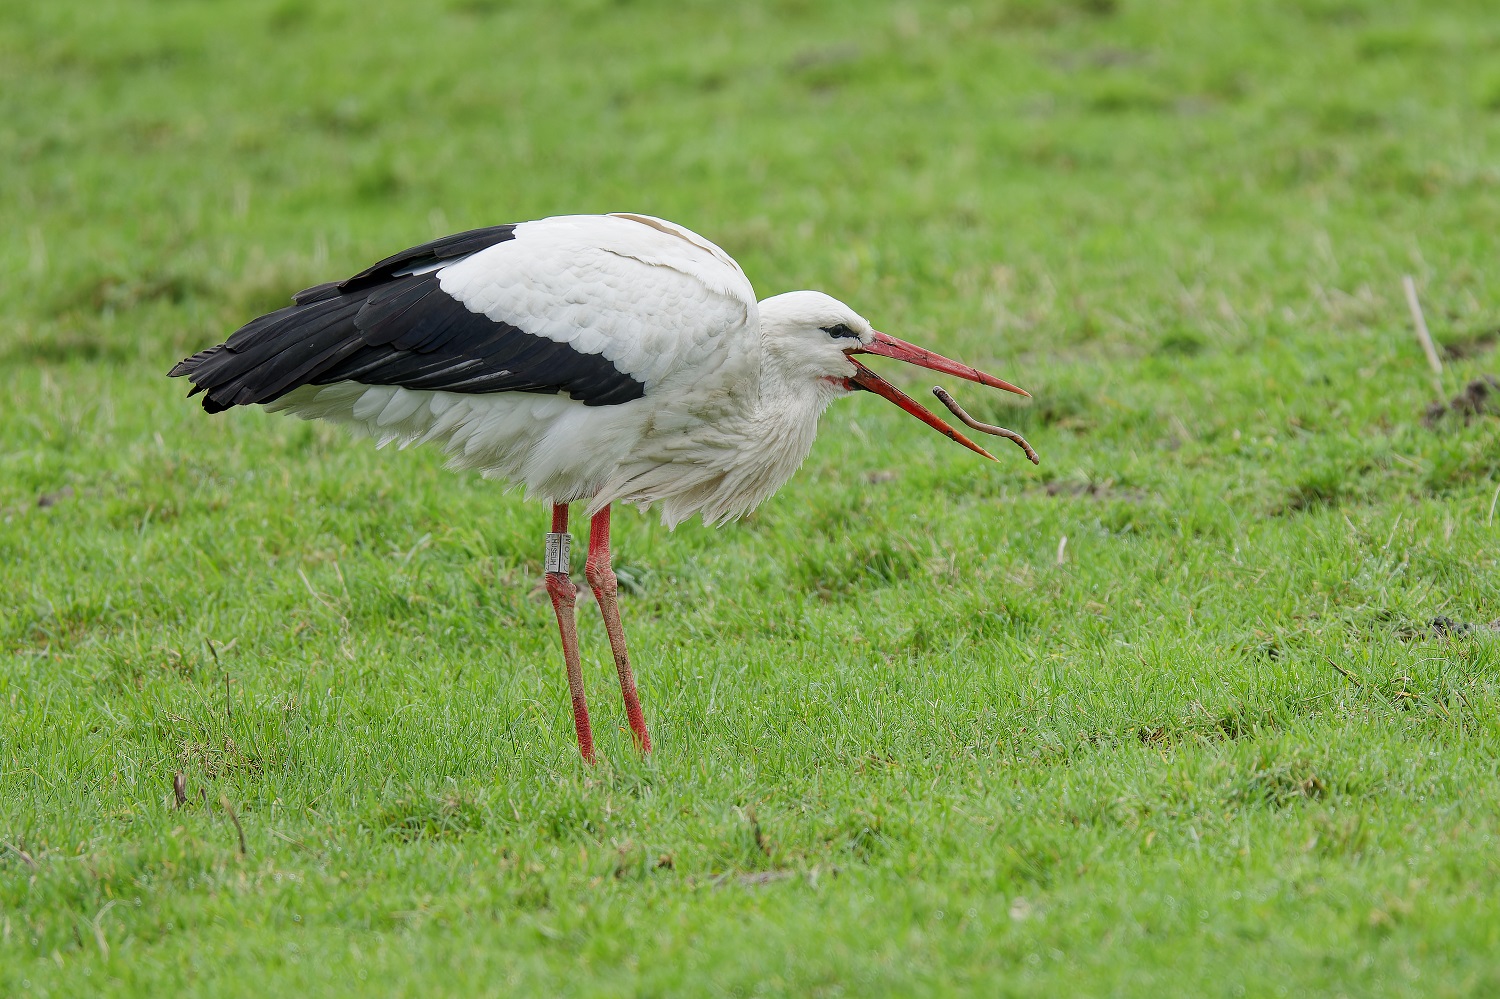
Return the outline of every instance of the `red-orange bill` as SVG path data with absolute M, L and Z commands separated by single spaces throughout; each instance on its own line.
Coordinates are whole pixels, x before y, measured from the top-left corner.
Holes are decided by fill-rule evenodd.
M 868 390 L 886 399 L 954 441 L 991 460 L 996 460 L 994 456 L 881 377 L 858 361 L 850 358 L 856 369 L 856 374 L 848 380 L 850 385 Z
M 849 354 L 869 353 L 887 357 L 1028 397 L 1028 392 L 999 378 L 884 333 L 876 332 L 872 342 L 849 351 Z M 847 381 L 850 387 L 862 388 L 881 396 L 954 441 L 987 458 L 995 460 L 994 456 L 851 356 L 850 360 L 856 367 L 856 374 Z
M 1030 393 L 1008 382 L 885 333 L 877 331 L 871 344 L 857 348 L 850 353 L 870 353 L 888 357 L 992 387 L 1030 398 Z

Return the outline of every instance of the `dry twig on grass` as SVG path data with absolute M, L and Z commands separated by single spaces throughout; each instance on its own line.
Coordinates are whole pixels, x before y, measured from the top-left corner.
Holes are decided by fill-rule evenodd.
M 1433 381 L 1437 399 L 1440 403 L 1445 397 L 1445 390 L 1443 386 L 1443 370 L 1441 361 L 1427 326 L 1414 281 L 1410 275 L 1404 275 L 1402 280 L 1404 292 L 1418 338 L 1433 374 Z
M 238 840 L 239 852 L 242 857 L 247 856 L 248 852 L 246 839 L 242 824 L 227 796 L 221 796 L 221 805 L 231 820 L 238 834 Z

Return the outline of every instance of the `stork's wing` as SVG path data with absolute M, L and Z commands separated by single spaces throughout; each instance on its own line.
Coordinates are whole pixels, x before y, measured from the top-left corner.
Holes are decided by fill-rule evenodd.
M 251 321 L 223 343 L 180 362 L 169 374 L 189 377 L 208 411 L 272 401 L 302 385 L 345 381 L 467 393 L 517 391 L 563 393 L 590 406 L 611 405 L 635 400 L 672 373 L 707 361 L 725 346 L 725 335 L 752 323 L 757 315 L 753 292 L 739 267 L 722 250 L 688 230 L 643 215 L 561 217 L 460 233 L 398 253 L 345 280 L 308 288 L 295 296 L 294 305 Z

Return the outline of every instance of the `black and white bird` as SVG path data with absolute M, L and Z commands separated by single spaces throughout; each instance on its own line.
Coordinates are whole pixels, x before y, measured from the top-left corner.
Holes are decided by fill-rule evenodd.
M 568 504 L 584 502 L 591 520 L 586 575 L 604 618 L 634 738 L 643 752 L 651 747 L 626 649 L 608 538 L 612 503 L 657 507 L 669 528 L 696 514 L 713 525 L 747 514 L 786 482 L 810 452 L 820 414 L 835 399 L 857 389 L 872 390 L 982 456 L 988 453 L 867 368 L 854 354 L 882 355 L 1026 396 L 1007 382 L 877 331 L 851 308 L 818 291 L 795 291 L 758 301 L 741 267 L 719 247 L 682 226 L 640 214 L 556 217 L 459 233 L 397 253 L 347 279 L 299 291 L 292 305 L 247 323 L 224 342 L 181 361 L 169 374 L 189 378 L 209 414 L 246 404 L 336 422 L 386 443 L 440 445 L 456 468 L 474 468 L 552 504 L 552 529 L 546 539 L 546 581 L 560 629 L 579 748 L 589 762 L 594 750 L 581 673 L 569 565 Z M 978 429 L 1016 437 L 973 421 L 938 390 L 952 411 Z

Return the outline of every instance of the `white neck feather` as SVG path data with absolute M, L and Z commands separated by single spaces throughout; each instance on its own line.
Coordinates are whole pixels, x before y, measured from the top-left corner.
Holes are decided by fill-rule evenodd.
M 744 399 L 739 412 L 693 428 L 677 440 L 665 441 L 654 463 L 626 469 L 596 497 L 590 511 L 613 501 L 660 505 L 663 521 L 670 528 L 700 512 L 707 523 L 718 524 L 747 514 L 788 481 L 805 459 L 813 446 L 820 414 L 844 390 L 830 381 L 802 376 L 769 344 L 763 341 L 756 395 Z

